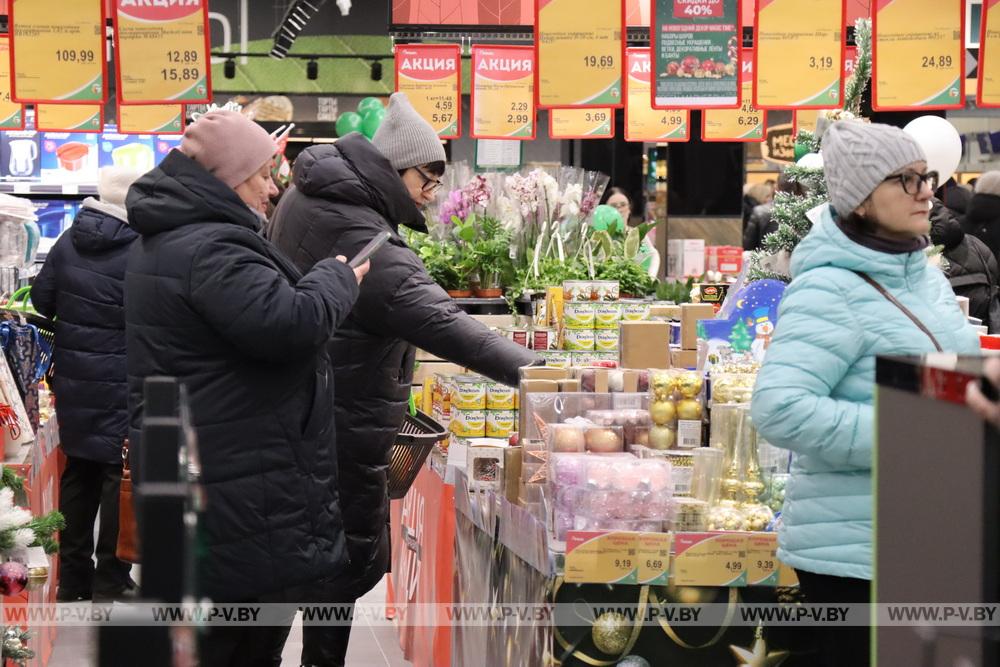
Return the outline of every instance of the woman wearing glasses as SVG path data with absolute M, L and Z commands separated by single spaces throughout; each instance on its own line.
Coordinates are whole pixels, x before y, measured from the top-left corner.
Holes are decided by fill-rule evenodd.
M 393 94 L 385 119 L 371 142 L 359 133 L 347 135 L 334 143 L 307 148 L 295 161 L 292 185 L 276 209 L 271 233 L 273 242 L 302 269 L 324 258 L 343 254 L 350 258 L 380 231 L 391 231 L 391 240 L 371 257 L 372 266 L 353 311 L 331 341 L 330 349 L 335 369 L 335 413 L 340 497 L 351 564 L 321 591 L 323 601 L 351 604 L 381 580 L 389 565 L 387 472 L 389 450 L 403 421 L 411 389 L 415 346 L 511 386 L 518 383 L 518 369 L 537 360 L 532 352 L 498 336 L 460 310 L 450 297 L 429 277 L 421 261 L 397 234 L 399 225 L 425 230 L 423 208 L 435 199 L 445 167 L 445 152 L 433 128 L 417 114 L 403 93 Z M 343 665 L 351 627 L 304 627 L 302 664 L 307 665 Z
M 793 279 L 782 301 L 778 324 L 753 396 L 752 415 L 758 430 L 770 443 L 794 452 L 779 536 L 779 558 L 796 569 L 803 592 L 810 603 L 868 603 L 872 576 L 872 455 L 875 416 L 873 406 L 875 359 L 880 354 L 922 354 L 938 350 L 975 355 L 979 341 L 958 307 L 949 283 L 941 271 L 928 265 L 924 251 L 928 244 L 930 202 L 939 176 L 927 170 L 924 152 L 910 136 L 895 127 L 843 120 L 830 126 L 821 143 L 830 202 L 808 213 L 813 229 L 794 251 L 791 263 Z M 869 627 L 823 626 L 819 652 L 822 665 L 868 665 Z

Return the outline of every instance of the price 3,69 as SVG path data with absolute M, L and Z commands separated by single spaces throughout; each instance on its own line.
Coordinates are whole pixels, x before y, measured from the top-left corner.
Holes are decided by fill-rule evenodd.
M 591 123 L 602 123 L 608 120 L 608 114 L 605 112 L 587 112 L 584 117 L 586 122 Z

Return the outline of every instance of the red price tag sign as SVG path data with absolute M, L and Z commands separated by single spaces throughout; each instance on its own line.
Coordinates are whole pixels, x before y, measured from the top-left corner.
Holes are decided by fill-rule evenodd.
M 673 7 L 673 16 L 676 18 L 718 18 L 724 15 L 723 5 L 722 0 L 674 0 Z

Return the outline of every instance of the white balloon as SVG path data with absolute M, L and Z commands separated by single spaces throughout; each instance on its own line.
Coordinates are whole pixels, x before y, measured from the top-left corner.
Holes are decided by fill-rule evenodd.
M 822 169 L 824 165 L 823 159 L 820 153 L 810 153 L 805 155 L 796 162 L 797 166 L 813 169 Z
M 915 119 L 904 127 L 904 131 L 911 135 L 921 147 L 926 155 L 929 171 L 938 171 L 940 182 L 946 181 L 957 169 L 962 157 L 962 143 L 959 133 L 951 123 L 942 117 L 930 115 L 926 115 Z

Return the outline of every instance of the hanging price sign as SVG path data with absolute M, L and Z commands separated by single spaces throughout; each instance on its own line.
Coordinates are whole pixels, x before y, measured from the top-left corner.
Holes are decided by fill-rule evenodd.
M 119 100 L 126 104 L 159 104 L 171 101 L 183 101 L 191 103 L 207 103 L 211 101 L 208 16 L 207 0 L 172 0 L 168 2 L 150 2 L 146 0 L 114 0 L 114 31 L 117 50 L 116 64 L 117 92 Z
M 100 0 L 14 0 L 10 3 L 12 95 L 17 102 L 52 102 L 84 104 L 103 101 L 107 98 L 104 80 L 106 75 L 104 2 Z
M 396 90 L 407 94 L 415 110 L 430 123 L 440 137 L 444 139 L 458 138 L 460 134 L 461 86 L 460 50 L 458 46 L 419 45 L 397 46 L 395 58 Z
M 25 119 L 24 106 L 13 101 L 10 86 L 10 49 L 8 36 L 0 33 L 0 129 L 13 130 L 22 130 L 25 126 Z
M 985 0 L 981 21 L 980 44 L 977 89 L 977 106 L 984 108 L 1000 108 L 1000 0 Z
M 184 131 L 184 105 L 125 105 L 118 103 L 117 108 L 117 122 L 118 132 L 124 134 L 178 134 Z
M 807 107 L 828 107 L 840 105 L 843 94 L 843 66 L 845 43 L 843 32 L 847 0 L 757 0 L 754 29 L 755 75 L 755 107 L 781 109 Z
M 765 130 L 767 122 L 767 112 L 753 106 L 753 51 L 748 49 L 743 52 L 742 68 L 743 76 L 741 102 L 740 108 L 734 110 L 710 109 L 702 112 L 702 140 L 709 142 L 761 142 L 765 140 Z
M 938 0 L 878 0 L 873 12 L 872 39 L 873 46 L 872 83 L 872 105 L 875 110 L 946 109 L 964 107 L 964 2 L 942 2 Z
M 747 535 L 743 533 L 679 533 L 674 536 L 675 554 L 673 569 L 674 584 L 680 586 L 745 586 L 747 582 Z
M 601 139 L 614 138 L 614 108 L 589 108 L 583 109 L 573 108 L 571 109 L 553 109 L 549 110 L 550 137 L 554 139 Z
M 739 107 L 740 83 L 741 20 L 738 0 L 656 0 L 650 33 L 653 64 L 653 107 L 658 109 L 695 108 L 735 108 Z
M 668 533 L 653 533 L 643 532 L 636 534 L 637 576 L 637 583 L 641 584 L 662 585 L 667 585 L 669 577 L 671 541 L 672 535 Z
M 497 46 L 472 46 L 471 137 L 479 139 L 535 139 L 534 54 L 533 47 Z
M 748 533 L 747 561 L 748 585 L 753 586 L 762 585 L 773 586 L 778 584 L 780 562 L 776 559 L 777 543 L 777 533 Z
M 57 104 L 37 104 L 35 108 L 35 128 L 41 131 L 98 133 L 103 131 L 103 105 Z
M 622 94 L 622 72 L 625 44 L 625 3 L 605 0 L 536 0 L 535 47 L 537 51 L 538 85 L 538 104 L 542 107 L 622 106 Z
M 626 67 L 627 75 L 625 81 L 626 98 L 625 115 L 625 141 L 672 142 L 688 141 L 690 137 L 689 110 L 666 111 L 653 109 L 651 105 L 651 56 L 648 48 L 629 48 L 626 53 Z
M 817 120 L 822 113 L 835 109 L 831 107 L 830 109 L 797 109 L 794 113 L 794 120 L 797 130 L 807 130 L 815 133 Z M 847 47 L 845 51 L 844 68 L 843 76 L 845 80 L 853 74 L 857 55 L 856 51 L 856 47 Z

